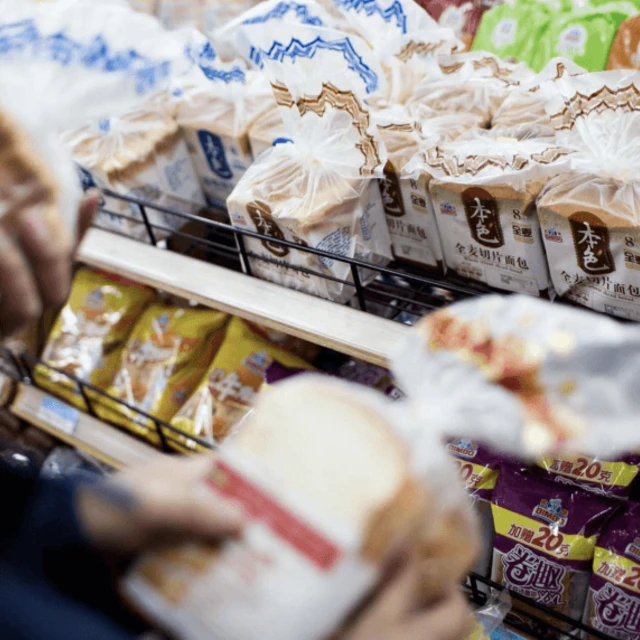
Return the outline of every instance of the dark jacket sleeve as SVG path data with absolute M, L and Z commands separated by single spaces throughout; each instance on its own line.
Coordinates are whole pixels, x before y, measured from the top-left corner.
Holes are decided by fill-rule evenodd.
M 110 568 L 98 552 L 94 550 L 84 536 L 76 518 L 74 499 L 79 480 L 42 480 L 36 477 L 19 473 L 5 467 L 0 469 L 0 479 L 6 506 L 0 518 L 0 581 L 2 589 L 7 588 L 7 580 L 12 577 L 20 587 L 17 591 L 26 595 L 31 591 L 31 598 L 38 603 L 38 593 L 44 603 L 47 599 L 43 594 L 50 592 L 50 599 L 66 603 L 53 610 L 41 611 L 44 616 L 56 610 L 61 614 L 51 623 L 66 626 L 66 621 L 79 616 L 115 616 L 122 620 L 123 612 L 115 591 Z M 4 607 L 4 616 L 25 616 L 19 607 L 13 612 Z M 69 639 L 79 637 L 71 629 L 67 629 Z M 24 602 L 24 606 L 27 610 L 30 603 Z M 20 636 L 31 640 L 31 636 Z M 122 638 L 130 637 L 123 633 Z

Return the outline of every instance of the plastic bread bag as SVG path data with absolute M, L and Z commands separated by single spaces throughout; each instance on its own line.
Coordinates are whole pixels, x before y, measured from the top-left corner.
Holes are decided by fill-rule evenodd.
M 405 62 L 415 57 L 422 58 L 430 57 L 440 54 L 449 54 L 463 50 L 462 44 L 451 29 L 442 27 L 421 7 L 411 0 L 375 0 L 371 2 L 356 2 L 352 0 L 333 0 L 354 30 L 370 44 L 379 58 L 385 62 L 394 56 Z
M 492 561 L 494 538 L 493 518 L 491 512 L 491 499 L 498 480 L 501 464 L 505 458 L 485 445 L 462 438 L 449 438 L 445 446 L 447 452 L 452 456 L 478 518 L 481 529 L 481 548 L 474 571 L 480 575 L 489 578 L 491 569 Z
M 624 454 L 611 459 L 605 459 L 595 456 L 586 456 L 562 452 L 558 452 L 538 461 L 538 466 L 545 470 L 551 479 L 559 483 L 580 488 L 605 497 L 629 498 L 632 490 L 632 486 L 640 470 L 640 456 L 633 454 Z
M 121 352 L 113 380 L 107 391 L 109 396 L 94 408 L 101 418 L 124 427 L 156 444 L 160 444 L 160 439 L 151 420 L 141 415 L 140 410 L 167 423 L 187 400 L 201 379 L 203 370 L 207 367 L 222 342 L 228 317 L 224 313 L 210 310 L 175 307 L 161 304 L 151 304 L 139 318 Z
M 324 376 L 305 374 L 275 384 L 260 395 L 255 409 L 237 435 L 220 446 L 217 466 L 207 485 L 221 497 L 240 501 L 249 520 L 242 538 L 212 549 L 193 545 L 145 555 L 126 579 L 125 591 L 131 600 L 157 622 L 186 640 L 212 638 L 319 640 L 336 632 L 349 612 L 374 587 L 388 558 L 402 541 L 423 556 L 422 591 L 427 600 L 436 599 L 463 576 L 472 561 L 475 548 L 474 521 L 462 489 L 441 446 L 430 447 L 419 464 L 404 439 L 403 412 L 378 392 Z
M 486 443 L 493 448 L 533 461 L 564 451 L 579 451 L 584 455 L 612 459 L 624 452 L 638 450 L 640 437 L 636 428 L 640 399 L 635 391 L 637 354 L 640 350 L 640 334 L 635 327 L 621 324 L 610 318 L 520 295 L 505 297 L 492 295 L 456 303 L 448 308 L 434 312 L 419 322 L 392 360 L 392 370 L 400 386 L 410 399 L 416 422 L 443 433 Z
M 151 289 L 111 274 L 102 273 L 83 268 L 76 273 L 69 298 L 59 315 L 51 331 L 41 358 L 45 366 L 37 365 L 34 370 L 35 380 L 40 387 L 51 390 L 72 404 L 83 409 L 87 408 L 77 384 L 63 374 L 67 373 L 102 390 L 106 390 L 116 373 L 121 349 L 124 345 L 135 322 L 155 296 L 155 292 Z M 59 369 L 61 373 L 48 367 Z M 87 390 L 89 396 L 94 395 Z
M 477 134 L 471 137 L 441 144 L 428 150 L 421 159 L 419 174 L 426 174 L 431 202 L 439 230 L 446 268 L 459 277 L 484 283 L 496 288 L 544 297 L 553 296 L 536 210 L 536 199 L 544 185 L 553 177 L 566 169 L 570 151 L 551 141 L 538 140 L 520 141 Z
M 273 361 L 303 370 L 313 368 L 301 358 L 277 346 L 253 331 L 251 326 L 239 318 L 232 318 L 227 327 L 224 339 L 200 382 L 191 396 L 171 420 L 171 424 L 184 433 L 195 436 L 211 445 L 222 442 L 253 404 L 258 392 L 264 383 L 266 370 Z M 196 441 L 172 433 L 167 442 L 174 448 L 187 451 L 202 448 Z
M 532 66 L 535 69 L 541 68 L 550 59 L 556 56 L 562 56 L 568 58 L 592 73 L 606 69 L 608 56 L 618 29 L 622 22 L 638 13 L 638 3 L 619 1 L 577 8 L 553 21 L 548 29 L 537 44 L 537 50 Z
M 525 0 L 518 0 L 498 5 L 485 12 L 479 24 L 471 50 L 478 52 L 490 52 L 502 58 L 512 58 L 524 63 L 529 67 L 537 71 L 546 64 L 547 60 L 556 56 L 552 55 L 540 62 L 540 66 L 536 66 L 540 44 L 551 26 L 553 17 L 558 14 L 544 2 L 536 2 L 532 3 Z
M 494 591 L 484 605 L 474 612 L 474 619 L 472 628 L 465 638 L 465 640 L 503 640 L 503 636 L 498 635 L 504 628 L 502 622 L 511 609 L 511 599 L 508 593 L 505 591 L 500 592 Z
M 438 112 L 455 112 L 472 113 L 481 117 L 485 126 L 489 125 L 492 116 L 498 109 L 513 87 L 532 77 L 531 72 L 522 65 L 516 65 L 502 61 L 492 54 L 484 52 L 475 52 L 448 56 L 442 55 L 437 58 L 441 73 L 435 76 L 429 74 L 421 84 L 416 87 L 411 98 L 407 103 L 410 108 L 412 104 L 430 108 Z
M 247 62 L 259 68 L 263 67 L 258 50 L 251 45 L 255 39 L 260 37 L 264 28 L 275 28 L 279 24 L 294 25 L 306 25 L 316 27 L 337 28 L 336 20 L 318 3 L 313 0 L 267 0 L 257 4 L 228 23 L 215 31 L 213 38 L 217 49 L 225 57 L 241 57 Z
M 609 522 L 599 537 L 596 545 L 587 601 L 583 622 L 615 639 L 629 640 L 640 635 L 640 619 L 638 615 L 640 608 L 640 590 L 638 582 L 640 575 L 640 507 L 636 504 L 630 503 Z
M 379 132 L 387 150 L 388 158 L 384 171 L 384 177 L 380 182 L 382 198 L 392 243 L 392 248 L 396 259 L 412 262 L 442 274 L 445 268 L 441 243 L 435 214 L 428 191 L 429 175 L 421 170 L 422 159 L 429 150 L 443 141 L 452 140 L 470 133 L 481 121 L 475 114 L 443 114 L 422 106 L 411 110 L 398 107 L 375 114 Z
M 509 465 L 503 465 L 492 499 L 492 506 L 495 534 L 492 580 L 502 584 L 509 589 L 576 620 L 581 620 L 584 610 L 597 539 L 603 528 L 620 507 L 617 503 L 584 491 L 558 484 Z M 562 625 L 549 616 L 549 621 Z
M 176 101 L 176 119 L 184 134 L 209 204 L 224 207 L 227 198 L 253 160 L 249 142 L 249 130 L 255 119 L 276 105 L 270 85 L 260 72 L 248 70 L 241 60 L 225 63 L 216 59 L 209 61 L 199 58 L 200 73 L 191 77 L 184 84 Z
M 232 224 L 278 239 L 383 266 L 391 259 L 389 236 L 376 178 L 381 177 L 386 158 L 370 113 L 363 103 L 366 95 L 377 90 L 380 79 L 375 60 L 364 41 L 340 32 L 318 28 L 296 27 L 290 35 L 281 28 L 272 33 L 265 29 L 262 51 L 270 55 L 264 61 L 281 111 L 288 140 L 263 153 L 245 174 L 227 201 Z M 323 255 L 318 256 L 264 240 L 245 237 L 246 248 L 254 255 L 248 259 L 252 273 L 259 277 L 336 301 L 346 302 L 354 295 L 350 265 Z M 376 274 L 368 271 L 359 274 L 365 283 Z
M 634 16 L 624 21 L 620 26 L 613 41 L 609 54 L 606 67 L 608 70 L 621 69 L 640 69 L 640 56 L 639 52 L 640 38 L 640 16 Z
M 286 130 L 282 118 L 280 110 L 277 105 L 272 108 L 262 113 L 253 123 L 248 131 L 248 135 L 252 156 L 255 159 L 264 151 L 270 148 L 278 141 L 286 137 Z
M 6 185 L 19 185 L 6 194 L 3 203 L 3 214 L 22 211 L 24 202 L 31 198 L 42 206 L 43 213 L 51 220 L 52 234 L 72 232 L 81 193 L 76 173 L 68 152 L 56 137 L 57 131 L 76 123 L 80 118 L 103 115 L 136 105 L 166 85 L 168 74 L 185 72 L 190 63 L 185 61 L 179 44 L 168 38 L 156 20 L 112 3 L 97 4 L 78 0 L 61 0 L 54 3 L 41 4 L 4 2 L 0 3 L 0 40 L 2 44 L 0 56 L 0 104 L 4 153 L 2 166 Z
M 571 172 L 548 183 L 538 201 L 538 210 L 552 281 L 558 294 L 580 305 L 623 318 L 640 320 L 640 174 L 637 167 L 640 154 L 640 102 L 637 96 L 640 86 L 640 73 L 633 71 L 612 71 L 564 78 L 554 83 L 554 93 L 546 105 L 559 142 L 571 145 L 580 151 L 572 155 Z
M 141 199 L 150 204 L 184 211 L 195 214 L 206 204 L 202 188 L 191 159 L 187 145 L 174 119 L 152 105 L 146 106 L 121 115 L 92 122 L 62 134 L 62 140 L 70 148 L 83 188 L 93 187 L 106 188 L 121 194 Z M 151 241 L 139 205 L 107 196 L 103 209 L 96 218 L 96 224 L 102 228 L 119 232 L 131 237 Z M 147 207 L 146 212 L 156 241 L 185 225 L 185 219 Z
M 554 83 L 563 77 L 584 74 L 585 70 L 569 60 L 562 58 L 555 58 L 548 63 L 541 72 L 529 80 L 512 89 L 492 117 L 491 128 L 496 135 L 521 139 L 532 138 L 552 138 L 556 135 L 549 116 L 546 110 L 546 104 Z

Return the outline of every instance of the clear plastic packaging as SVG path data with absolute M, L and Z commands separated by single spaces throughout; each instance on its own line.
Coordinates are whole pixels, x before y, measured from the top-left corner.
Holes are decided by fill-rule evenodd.
M 400 387 L 407 393 L 416 422 L 429 430 L 487 443 L 494 448 L 533 460 L 561 451 L 578 451 L 605 459 L 614 459 L 617 454 L 640 449 L 640 436 L 636 427 L 640 399 L 635 390 L 640 350 L 640 334 L 635 326 L 621 324 L 610 318 L 521 295 L 505 297 L 494 295 L 457 303 L 446 309 L 435 312 L 420 321 L 393 359 L 392 368 Z M 416 439 L 421 435 L 417 427 Z
M 261 394 L 256 408 L 236 435 L 221 446 L 216 469 L 207 485 L 222 497 L 241 501 L 249 520 L 242 539 L 212 549 L 194 545 L 146 555 L 126 580 L 125 590 L 144 611 L 185 640 L 234 637 L 246 639 L 318 640 L 334 633 L 347 615 L 375 585 L 386 562 L 402 542 L 422 557 L 422 590 L 427 600 L 436 600 L 460 579 L 472 561 L 475 549 L 474 520 L 466 497 L 441 446 L 425 447 L 418 462 L 406 439 L 405 417 L 399 406 L 376 391 L 326 377 L 303 374 L 278 383 Z
M 578 150 L 572 157 L 569 173 L 549 183 L 539 199 L 538 208 L 552 280 L 558 293 L 578 304 L 619 317 L 636 320 L 640 319 L 640 148 L 640 73 L 635 71 L 612 71 L 563 78 L 557 81 L 547 107 L 557 140 Z
M 245 174 L 227 201 L 232 224 L 291 242 L 383 265 L 390 260 L 390 242 L 377 183 L 373 179 L 381 176 L 386 157 L 364 98 L 379 87 L 379 69 L 365 42 L 344 33 L 320 28 L 296 27 L 289 35 L 264 29 L 260 43 L 254 43 L 264 57 L 264 64 L 281 111 L 287 139 L 261 155 Z M 347 301 L 356 291 L 348 283 L 351 279 L 350 265 L 265 241 L 245 238 L 247 249 L 267 259 L 249 258 L 253 275 L 337 301 Z M 309 272 L 313 271 L 342 281 L 329 280 Z M 360 273 L 364 282 L 374 274 Z
M 5 184 L 20 184 L 8 198 L 3 198 L 1 215 L 22 211 L 23 202 L 31 198 L 40 203 L 54 234 L 68 233 L 73 228 L 81 191 L 69 153 L 57 138 L 57 131 L 68 129 L 87 119 L 111 116 L 139 105 L 149 96 L 165 88 L 171 75 L 185 74 L 192 64 L 183 54 L 183 44 L 179 38 L 167 34 L 155 19 L 133 11 L 120 3 L 97 3 L 86 0 L 60 0 L 54 3 L 27 3 L 4 0 L 0 5 L 0 38 L 3 44 L 0 54 L 0 105 L 3 134 L 5 138 L 2 172 L 9 178 Z M 47 110 L 40 108 L 46 102 Z

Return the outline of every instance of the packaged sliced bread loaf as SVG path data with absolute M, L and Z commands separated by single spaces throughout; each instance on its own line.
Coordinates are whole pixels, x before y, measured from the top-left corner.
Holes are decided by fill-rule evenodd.
M 552 280 L 557 293 L 578 304 L 624 318 L 640 320 L 640 173 L 637 166 L 640 153 L 640 73 L 633 71 L 612 71 L 565 78 L 556 83 L 556 96 L 548 106 L 557 139 L 580 150 L 573 157 L 570 173 L 549 183 L 540 196 L 538 208 Z
M 124 3 L 96 3 L 85 0 L 74 2 L 20 3 L 4 2 L 0 14 L 2 81 L 0 89 L 0 133 L 3 149 L 0 165 L 4 192 L 0 215 L 20 215 L 30 207 L 38 207 L 47 224 L 47 232 L 63 246 L 71 246 L 81 192 L 76 172 L 68 150 L 60 141 L 58 133 L 87 120 L 137 109 L 154 93 L 166 87 L 171 74 L 179 75 L 190 67 L 177 38 L 170 37 L 154 18 L 133 12 Z
M 98 186 L 160 206 L 196 213 L 206 202 L 185 143 L 175 121 L 167 114 L 157 111 L 144 109 L 121 116 L 101 120 L 64 133 L 61 139 L 70 149 L 84 187 Z M 97 224 L 102 227 L 149 240 L 139 205 L 107 197 L 104 209 L 97 218 Z M 173 230 L 179 229 L 184 223 L 183 218 L 149 208 L 145 210 L 157 238 L 165 237 Z
M 190 154 L 202 183 L 208 203 L 215 206 L 224 207 L 227 198 L 250 165 L 253 159 L 249 142 L 249 130 L 254 120 L 264 112 L 276 106 L 269 84 L 260 73 L 248 70 L 244 64 L 238 61 L 226 63 L 215 60 L 206 64 L 201 60 L 201 76 L 196 76 L 184 88 L 177 102 L 176 118 L 186 139 Z
M 272 108 L 258 116 L 251 126 L 249 130 L 248 134 L 252 157 L 255 159 L 264 151 L 272 147 L 275 142 L 282 142 L 286 137 L 286 133 L 280 109 L 276 105 Z
M 374 391 L 329 378 L 303 374 L 274 385 L 261 394 L 254 412 L 238 434 L 222 445 L 216 467 L 206 486 L 221 497 L 239 501 L 248 519 L 243 537 L 212 550 L 193 547 L 145 555 L 126 580 L 126 591 L 134 602 L 157 621 L 186 639 L 217 638 L 319 640 L 336 632 L 347 615 L 374 586 L 389 556 L 403 543 L 423 558 L 420 595 L 429 602 L 457 583 L 472 562 L 476 547 L 474 521 L 462 488 L 442 447 L 435 443 L 417 459 L 404 436 L 407 426 L 397 404 Z
M 451 55 L 442 55 L 437 58 L 441 74 L 427 76 L 423 82 L 415 88 L 409 104 L 426 106 L 436 111 L 447 113 L 453 112 L 472 113 L 481 117 L 484 126 L 488 126 L 493 115 L 505 99 L 513 87 L 532 77 L 532 73 L 523 65 L 516 65 L 505 62 L 485 51 Z
M 496 135 L 521 139 L 540 138 L 552 138 L 556 135 L 546 108 L 550 92 L 553 92 L 553 84 L 564 77 L 582 74 L 586 71 L 569 60 L 559 58 L 555 58 L 548 63 L 542 71 L 533 78 L 512 89 L 492 117 L 491 128 Z
M 479 120 L 471 114 L 458 114 L 443 115 L 425 108 L 420 109 L 421 121 L 414 120 L 406 109 L 396 108 L 377 114 L 378 129 L 388 155 L 383 178 L 380 182 L 381 193 L 395 257 L 428 267 L 440 273 L 444 271 L 443 253 L 435 215 L 428 191 L 429 175 L 420 169 L 421 159 L 426 151 L 442 141 L 455 139 L 463 133 L 468 133 Z
M 258 392 L 264 383 L 266 370 L 272 362 L 302 370 L 312 369 L 304 360 L 262 337 L 251 325 L 239 318 L 232 318 L 227 327 L 224 339 L 206 372 L 191 396 L 173 418 L 171 424 L 181 431 L 194 436 L 210 445 L 222 442 L 232 431 L 254 404 Z M 171 446 L 180 450 L 192 450 L 205 448 L 195 441 L 177 434 L 170 434 L 168 439 Z
M 442 144 L 427 151 L 421 170 L 430 176 L 428 187 L 440 234 L 447 269 L 460 277 L 481 282 L 500 289 L 545 297 L 553 297 L 536 210 L 536 199 L 542 188 L 550 178 L 562 172 L 569 152 L 553 142 L 533 140 L 521 141 L 478 135 L 472 138 Z
M 162 441 L 152 421 L 139 412 L 151 415 L 167 423 L 190 396 L 202 377 L 202 371 L 210 362 L 222 342 L 228 317 L 223 313 L 205 309 L 180 308 L 162 304 L 154 304 L 149 306 L 136 323 L 125 346 L 121 351 L 112 383 L 107 390 L 110 397 L 104 399 L 94 408 L 100 417 L 126 428 L 156 444 Z
M 356 258 L 377 264 L 386 264 L 391 257 L 389 236 L 377 181 L 385 162 L 384 152 L 369 111 L 364 104 L 364 97 L 377 89 L 379 82 L 374 60 L 365 42 L 341 32 L 307 27 L 283 38 L 282 33 L 264 33 L 263 53 L 275 56 L 265 58 L 265 68 L 269 74 L 287 133 L 287 141 L 262 154 L 244 175 L 227 202 L 232 224 L 271 237 L 276 241 L 245 237 L 245 244 L 250 252 L 249 267 L 254 275 L 329 299 L 346 302 L 354 295 L 351 266 L 337 258 Z M 320 256 L 280 244 L 277 240 L 325 251 L 336 256 Z M 354 67 L 351 51 L 358 51 L 362 64 Z M 310 47 L 317 47 L 315 57 L 309 57 L 304 52 Z M 360 273 L 364 282 L 376 274 Z

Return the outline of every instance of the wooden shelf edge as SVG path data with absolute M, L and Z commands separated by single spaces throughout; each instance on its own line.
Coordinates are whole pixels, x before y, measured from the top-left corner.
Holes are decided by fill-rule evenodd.
M 91 229 L 78 252 L 78 259 L 84 263 L 194 301 L 315 343 L 380 366 L 387 366 L 388 359 L 409 329 L 404 325 L 356 310 L 179 254 L 157 248 L 98 229 Z
M 19 383 L 16 396 L 11 406 L 11 412 L 18 417 L 48 433 L 52 436 L 70 445 L 86 452 L 108 465 L 118 468 L 136 465 L 153 460 L 165 454 L 144 443 L 85 413 L 78 412 L 72 434 L 68 433 L 45 418 L 42 411 L 44 399 L 52 400 L 63 409 L 75 413 L 71 406 L 35 387 Z

